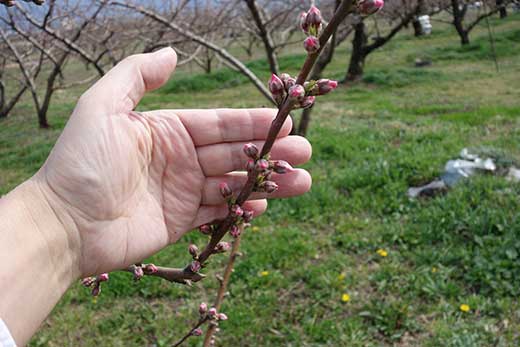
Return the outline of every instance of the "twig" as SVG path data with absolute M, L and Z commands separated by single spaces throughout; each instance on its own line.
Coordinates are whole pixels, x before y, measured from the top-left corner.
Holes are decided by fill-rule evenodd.
M 234 264 L 236 259 L 239 255 L 238 250 L 239 248 L 243 230 L 243 226 L 239 227 L 242 229 L 240 235 L 234 240 L 230 254 L 228 262 L 224 271 L 223 277 L 220 281 L 220 284 L 216 299 L 214 303 L 214 307 L 219 311 L 223 301 L 225 297 L 225 295 L 230 278 L 233 271 Z M 216 330 L 217 326 L 211 323 L 206 333 L 203 346 L 205 347 L 209 347 L 213 336 Z
M 186 340 L 191 336 L 193 336 L 194 331 L 198 328 L 208 320 L 208 318 L 206 315 L 204 318 L 200 319 L 198 323 L 182 338 L 176 343 L 171 347 L 177 347 L 179 346 Z

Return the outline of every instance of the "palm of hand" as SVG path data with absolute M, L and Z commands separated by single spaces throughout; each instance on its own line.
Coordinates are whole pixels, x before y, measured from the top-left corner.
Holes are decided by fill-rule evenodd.
M 178 117 L 171 115 L 167 117 L 144 116 L 131 113 L 108 116 L 94 126 L 75 118 L 59 140 L 64 146 L 57 145 L 43 169 L 49 186 L 65 204 L 82 238 L 82 244 L 91 249 L 83 249 L 81 253 L 91 259 L 81 259 L 82 264 L 96 264 L 94 268 L 84 268 L 85 273 L 98 273 L 109 268 L 120 268 L 149 256 L 180 237 L 182 233 L 196 226 L 197 215 L 202 201 L 201 188 L 204 184 L 205 176 L 198 162 L 194 143 Z M 82 136 L 76 137 L 76 129 L 82 132 Z M 103 259 L 102 263 L 93 262 L 93 259 Z

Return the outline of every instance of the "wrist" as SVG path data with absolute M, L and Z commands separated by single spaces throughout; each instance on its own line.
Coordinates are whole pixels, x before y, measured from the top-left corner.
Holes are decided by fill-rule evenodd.
M 79 276 L 79 237 L 77 231 L 71 228 L 65 228 L 67 215 L 49 201 L 52 191 L 36 177 L 25 182 L 0 200 L 0 256 L 0 263 L 4 264 L 0 272 L 0 291 L 3 296 L 0 300 L 0 315 L 5 321 L 16 341 L 20 345 L 24 345 L 68 288 Z

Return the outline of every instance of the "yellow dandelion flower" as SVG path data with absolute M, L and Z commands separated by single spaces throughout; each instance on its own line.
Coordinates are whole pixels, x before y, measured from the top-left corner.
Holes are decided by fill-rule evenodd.
M 461 304 L 459 308 L 462 312 L 469 312 L 470 310 L 470 306 L 466 304 Z
M 257 226 L 252 226 L 251 229 L 251 231 L 256 232 L 257 232 L 261 229 Z
M 432 267 L 431 272 L 433 273 L 435 273 L 439 270 L 435 267 Z
M 342 281 L 346 279 L 346 274 L 343 272 L 339 274 L 337 278 L 339 280 L 337 281 Z
M 269 275 L 269 271 L 263 271 L 259 273 L 261 274 L 260 275 L 263 277 L 268 276 Z
M 388 256 L 388 252 L 386 250 L 382 249 L 379 249 L 375 252 L 382 257 L 386 257 Z
M 341 298 L 342 302 L 349 302 L 350 300 L 350 295 L 346 293 L 344 293 Z

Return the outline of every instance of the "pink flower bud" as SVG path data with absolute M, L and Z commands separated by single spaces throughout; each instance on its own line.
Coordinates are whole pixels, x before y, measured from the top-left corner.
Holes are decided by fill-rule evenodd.
M 203 334 L 203 330 L 201 328 L 197 328 L 193 330 L 191 334 L 194 336 L 201 336 Z
M 142 267 L 140 266 L 135 266 L 133 272 L 134 276 L 134 280 L 138 281 L 139 280 L 144 276 L 144 272 Z
M 255 144 L 251 143 L 247 143 L 249 144 L 245 144 L 243 148 L 244 153 L 250 158 L 255 159 L 258 157 L 259 151 L 258 147 Z M 283 84 L 282 85 L 283 87 Z
M 147 264 L 144 268 L 144 272 L 147 274 L 153 274 L 158 272 L 158 269 L 156 265 L 152 264 Z
M 232 237 L 237 238 L 239 235 L 240 237 L 241 232 L 240 228 L 238 226 L 234 225 L 230 227 L 230 233 Z
M 189 253 L 194 257 L 196 257 L 198 253 L 199 249 L 198 248 L 195 244 L 190 244 L 188 248 Z
M 291 87 L 296 83 L 296 79 L 295 79 L 288 74 L 286 73 L 282 73 L 280 76 L 280 77 L 284 84 L 285 90 L 287 90 L 288 91 L 290 87 Z
M 199 313 L 202 315 L 206 314 L 206 313 L 208 309 L 208 308 L 207 304 L 203 302 L 199 306 Z
M 85 277 L 81 282 L 83 286 L 88 287 L 92 286 L 96 281 L 97 280 L 93 277 Z
M 195 273 L 200 271 L 201 269 L 201 263 L 198 261 L 193 261 L 190 265 L 190 270 Z
M 358 4 L 358 9 L 361 15 L 370 15 L 375 13 L 382 9 L 384 5 L 384 1 L 382 0 L 361 0 Z
M 217 319 L 221 321 L 224 321 L 228 319 L 227 315 L 223 313 L 219 313 L 217 316 Z
M 291 87 L 290 88 L 288 92 L 290 99 L 294 100 L 298 100 L 303 99 L 303 98 L 305 95 L 305 90 L 303 86 L 298 84 L 296 84 Z
M 206 235 L 210 235 L 212 233 L 212 229 L 210 225 L 204 224 L 199 227 L 199 231 L 203 234 Z
M 319 50 L 320 46 L 319 40 L 314 36 L 308 36 L 304 41 L 304 46 L 305 50 L 309 53 L 315 53 Z
M 231 197 L 233 193 L 232 190 L 227 183 L 223 182 L 222 181 L 219 185 L 219 189 L 222 196 L 226 199 L 230 198 Z
M 246 164 L 246 169 L 249 173 L 249 171 L 253 171 L 255 167 L 255 161 L 253 159 L 249 159 Z
M 271 78 L 269 81 L 268 85 L 269 89 L 273 95 L 280 95 L 284 93 L 284 84 L 280 78 L 276 75 L 272 74 Z
M 101 287 L 99 283 L 96 283 L 96 284 L 91 291 L 91 295 L 95 297 L 99 295 L 101 291 Z
M 299 20 L 299 24 L 302 31 L 307 34 L 308 32 L 309 27 L 306 20 L 307 14 L 304 12 L 303 11 L 300 15 Z
M 250 210 L 244 210 L 243 216 L 242 217 L 245 223 L 249 223 L 253 218 L 254 214 L 254 212 Z
M 223 253 L 229 251 L 231 248 L 231 244 L 228 242 L 218 242 L 215 248 L 215 251 L 218 253 Z
M 311 6 L 311 7 L 307 13 L 305 20 L 310 32 L 315 35 L 317 35 L 321 26 L 322 18 L 320 10 L 315 6 Z
M 209 309 L 208 314 L 211 318 L 216 317 L 218 313 L 217 314 L 217 309 L 213 307 Z
M 324 95 L 337 88 L 338 84 L 338 82 L 333 80 L 325 79 L 321 79 L 317 81 L 318 95 Z
M 271 181 L 265 181 L 262 185 L 262 187 L 265 191 L 267 193 L 272 193 L 278 190 L 278 186 L 275 182 Z
M 261 159 L 256 162 L 255 168 L 257 172 L 262 172 L 266 171 L 269 167 L 269 163 L 268 161 L 264 159 Z
M 313 106 L 315 102 L 316 97 L 314 96 L 307 96 L 301 101 L 299 106 L 302 108 L 309 108 Z
M 231 212 L 234 216 L 239 217 L 241 217 L 243 215 L 243 211 L 241 207 L 238 205 L 233 205 L 231 208 Z
M 100 282 L 105 282 L 109 280 L 109 275 L 108 273 L 104 273 L 97 276 L 97 281 Z
M 285 173 L 294 171 L 294 170 L 290 164 L 285 161 L 281 160 L 280 160 L 273 162 L 273 171 L 279 174 L 285 174 Z M 304 98 L 307 99 L 311 97 L 309 97 Z

